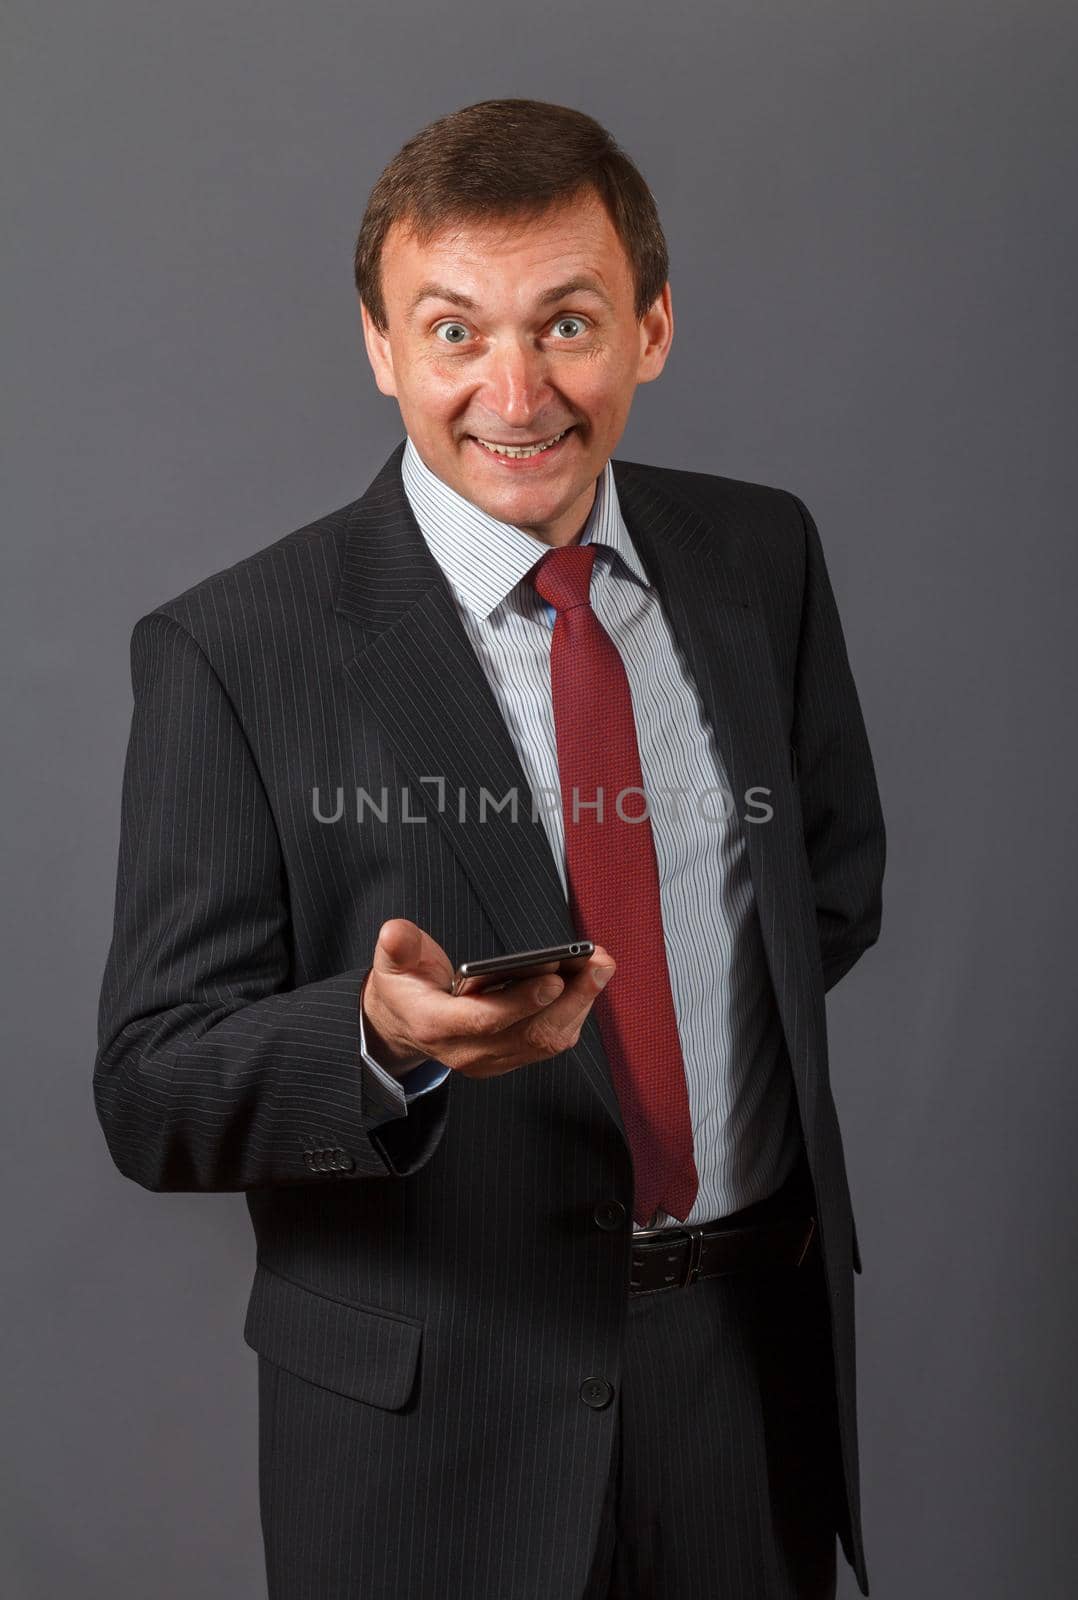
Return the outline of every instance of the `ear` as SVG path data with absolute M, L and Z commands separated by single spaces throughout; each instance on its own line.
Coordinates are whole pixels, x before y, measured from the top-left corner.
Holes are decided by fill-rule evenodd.
M 360 300 L 363 335 L 367 353 L 379 391 L 387 396 L 396 397 L 397 393 L 393 368 L 392 353 L 388 335 L 380 332 L 375 325 L 365 304 Z
M 640 338 L 640 352 L 637 377 L 637 383 L 649 382 L 658 377 L 663 370 L 673 339 L 673 317 L 670 284 L 668 279 L 660 293 L 639 324 Z

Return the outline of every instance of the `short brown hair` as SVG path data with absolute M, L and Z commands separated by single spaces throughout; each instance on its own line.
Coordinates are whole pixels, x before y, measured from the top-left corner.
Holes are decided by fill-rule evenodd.
M 591 189 L 603 204 L 629 258 L 634 281 L 636 317 L 641 320 L 663 289 L 669 270 L 668 249 L 653 197 L 635 164 L 596 120 L 567 106 L 526 99 L 512 98 L 478 102 L 441 117 L 413 136 L 383 170 L 371 192 L 355 246 L 354 271 L 357 292 L 379 332 L 386 333 L 388 321 L 381 285 L 381 253 L 386 236 L 394 221 L 407 226 L 424 245 L 448 225 L 496 219 L 531 220 Z

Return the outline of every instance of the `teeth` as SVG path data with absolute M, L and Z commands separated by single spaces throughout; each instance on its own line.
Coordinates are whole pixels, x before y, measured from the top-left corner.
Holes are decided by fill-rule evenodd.
M 526 447 L 516 447 L 496 445 L 477 438 L 477 442 L 491 453 L 518 458 L 533 456 L 548 448 L 559 440 L 568 430 L 563 431 L 544 442 Z

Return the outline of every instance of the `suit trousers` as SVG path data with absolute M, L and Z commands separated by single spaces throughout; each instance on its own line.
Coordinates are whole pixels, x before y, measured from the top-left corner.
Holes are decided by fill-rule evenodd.
M 842 1483 L 827 1296 L 821 1253 L 814 1244 L 802 1265 L 736 1272 L 629 1298 L 614 1448 L 593 1563 L 582 1600 L 831 1600 L 836 1591 L 836 1539 Z

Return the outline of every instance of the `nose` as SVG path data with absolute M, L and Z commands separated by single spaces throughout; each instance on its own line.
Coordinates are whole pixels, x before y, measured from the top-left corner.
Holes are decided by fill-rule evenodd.
M 485 388 L 487 405 L 506 428 L 527 428 L 549 399 L 545 354 L 524 340 L 517 339 L 504 342 L 491 352 Z

